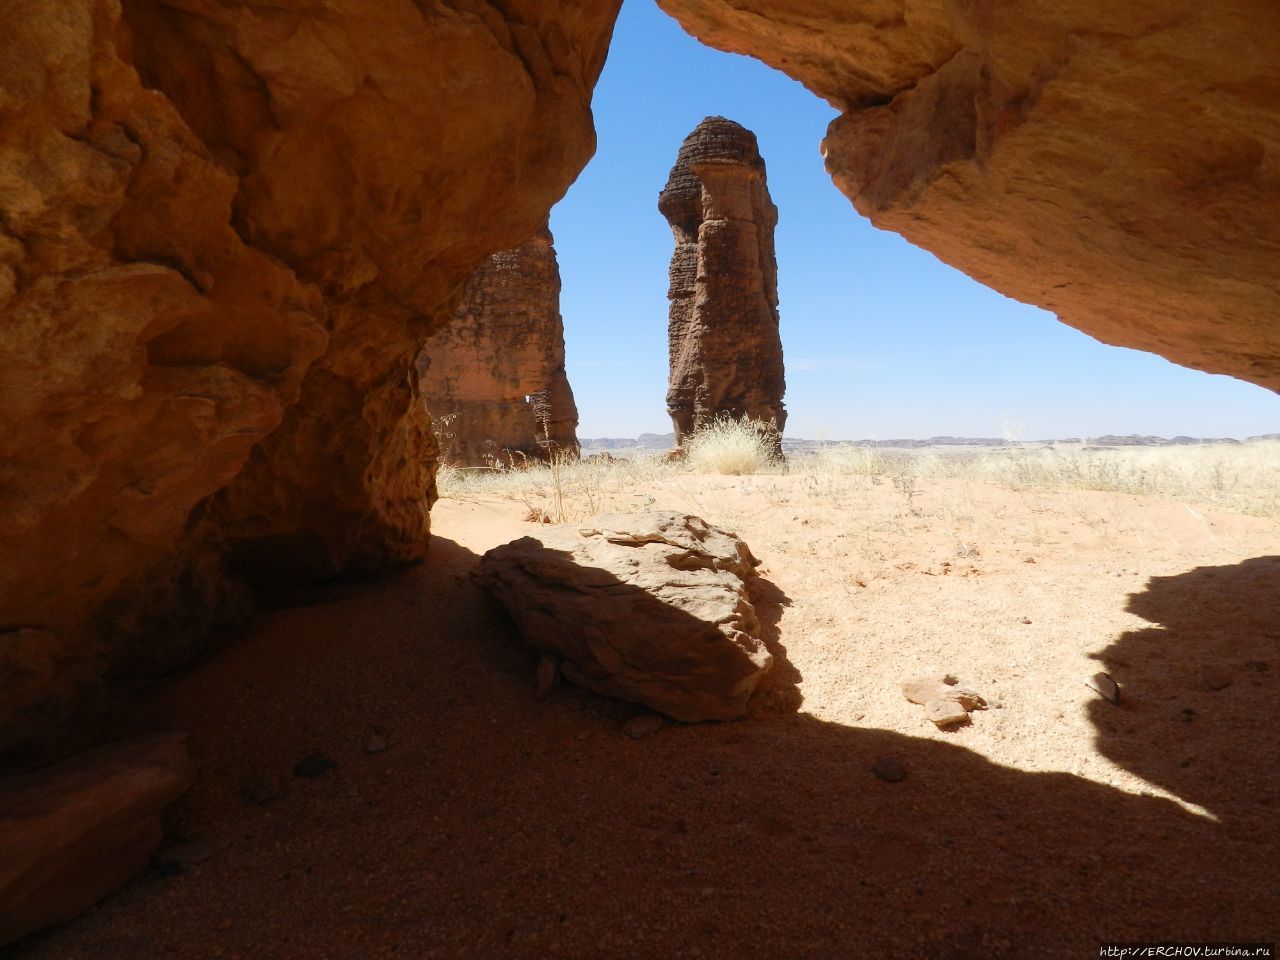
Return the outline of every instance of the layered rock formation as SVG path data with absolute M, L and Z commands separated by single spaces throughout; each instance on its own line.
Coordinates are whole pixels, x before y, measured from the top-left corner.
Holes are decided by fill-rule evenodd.
M 723 117 L 706 117 L 683 142 L 658 205 L 670 225 L 676 242 L 669 272 L 669 338 L 670 372 L 667 402 L 679 445 L 702 423 L 721 416 L 775 423 L 779 437 L 785 424 L 784 373 L 779 327 L 776 267 L 773 237 L 778 215 L 767 190 L 764 165 L 753 133 Z
M 531 457 L 545 458 L 553 451 L 575 456 L 578 452 L 576 407 L 566 373 L 563 322 L 559 311 L 560 277 L 551 233 L 545 223 L 536 234 L 519 247 L 491 255 L 469 279 L 461 304 L 449 324 L 432 338 L 417 360 L 419 388 L 437 425 L 441 461 L 471 466 Z
M 1280 8 L 1267 0 L 1230 0 L 1212 5 L 1183 0 L 1082 0 L 1070 3 L 932 0 L 658 0 L 693 36 L 721 49 L 752 55 L 798 79 L 841 111 L 822 145 L 829 171 L 860 212 L 1006 295 L 1052 310 L 1064 321 L 1106 342 L 1155 352 L 1179 363 L 1280 389 L 1280 60 Z
M 513 0 L 502 5 L 376 0 L 234 4 L 202 0 L 15 0 L 0 7 L 0 312 L 0 557 L 0 751 L 36 751 L 98 694 L 106 672 L 126 681 L 171 670 L 201 646 L 206 628 L 244 612 L 243 582 L 375 572 L 423 556 L 434 475 L 433 440 L 409 370 L 424 340 L 452 315 L 464 280 L 485 256 L 529 237 L 590 156 L 594 143 L 589 104 L 618 7 L 616 0 Z
M 105 672 L 127 679 L 169 671 L 199 648 L 204 629 L 246 609 L 238 582 L 374 572 L 423 555 L 434 451 L 409 368 L 427 335 L 452 315 L 462 283 L 487 254 L 516 245 L 536 229 L 592 151 L 589 101 L 617 10 L 617 1 L 339 0 L 237 4 L 208 0 L 11 0 L 0 7 L 0 370 L 0 753 L 45 740 L 96 695 Z M 698 37 L 772 62 L 841 108 L 824 148 L 835 179 L 863 212 L 997 289 L 1056 311 L 1068 322 L 1111 342 L 1155 351 L 1177 361 L 1280 388 L 1280 78 L 1280 14 L 1271 0 L 1089 0 L 1068 4 L 928 0 L 661 0 Z
M 183 735 L 163 734 L 110 745 L 34 773 L 0 779 L 0 947 L 42 927 L 70 920 L 102 897 L 118 888 L 147 866 L 163 835 L 160 813 L 186 790 L 192 778 Z
M 562 659 L 560 669 L 569 681 L 604 694 L 647 705 L 671 718 L 688 722 L 735 719 L 744 715 L 750 695 L 773 662 L 745 586 L 758 563 L 740 538 L 691 516 L 665 512 L 602 515 L 582 523 L 549 528 L 488 551 L 481 562 L 477 579 L 509 611 L 529 645 Z

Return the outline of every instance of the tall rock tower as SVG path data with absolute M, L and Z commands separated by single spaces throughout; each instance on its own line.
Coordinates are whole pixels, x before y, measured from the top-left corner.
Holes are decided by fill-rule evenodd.
M 683 443 L 699 424 L 722 415 L 775 422 L 779 438 L 785 423 L 783 358 L 780 338 L 774 234 L 778 214 L 767 190 L 765 168 L 754 133 L 723 117 L 707 117 L 686 137 L 657 204 L 672 228 L 676 245 L 669 270 L 669 339 L 670 373 L 667 401 L 679 445 Z
M 416 361 L 420 388 L 441 440 L 441 461 L 461 465 L 482 465 L 492 458 L 546 457 L 551 450 L 576 455 L 579 449 L 576 433 L 578 414 L 566 374 L 563 328 L 559 307 L 561 284 L 551 233 L 545 224 L 533 237 L 518 248 L 491 255 L 469 279 L 462 302 L 449 324 L 429 341 Z

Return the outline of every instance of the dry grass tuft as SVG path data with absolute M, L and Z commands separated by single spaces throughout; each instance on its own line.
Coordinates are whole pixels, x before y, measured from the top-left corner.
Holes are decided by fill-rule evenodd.
M 750 419 L 739 420 L 727 417 L 719 417 L 699 427 L 687 444 L 687 465 L 696 474 L 746 475 L 777 471 L 782 465 L 775 452 L 776 430 L 774 425 Z

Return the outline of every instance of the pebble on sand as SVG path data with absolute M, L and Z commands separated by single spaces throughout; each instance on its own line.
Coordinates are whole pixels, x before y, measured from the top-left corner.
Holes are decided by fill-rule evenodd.
M 632 739 L 639 739 L 654 734 L 662 727 L 664 722 L 662 717 L 654 713 L 645 713 L 631 718 L 624 724 L 622 729 L 624 734 Z
M 883 782 L 895 783 L 907 778 L 907 768 L 901 761 L 893 757 L 882 757 L 875 761 L 871 768 L 872 773 Z
M 332 759 L 322 752 L 317 751 L 309 754 L 296 763 L 293 769 L 293 775 L 298 778 L 316 779 L 323 776 L 331 770 L 336 769 L 337 765 Z
M 1201 680 L 1206 689 L 1213 691 L 1218 691 L 1231 686 L 1234 681 L 1230 673 L 1223 668 L 1215 665 L 1204 665 L 1201 669 Z
M 969 722 L 968 712 L 959 702 L 949 699 L 936 699 L 926 704 L 928 718 L 940 729 L 953 729 Z
M 1120 700 L 1120 688 L 1111 676 L 1103 671 L 1095 674 L 1087 681 L 1087 685 L 1110 703 L 1118 704 Z

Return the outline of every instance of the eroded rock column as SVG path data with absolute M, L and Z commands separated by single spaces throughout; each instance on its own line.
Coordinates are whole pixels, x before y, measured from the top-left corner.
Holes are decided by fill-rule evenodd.
M 1280 390 L 1280 76 L 1280 8 L 1263 0 L 1230 0 L 1209 4 L 1178 0 L 1093 0 L 1040 4 L 944 0 L 658 0 L 691 34 L 714 47 L 756 57 L 793 77 L 842 112 L 831 124 L 821 151 L 835 183 L 863 215 L 1006 295 L 1041 307 L 1103 342 L 1155 352 L 1175 362 Z
M 766 186 L 765 166 L 754 135 L 737 123 L 720 117 L 706 117 L 684 141 L 667 183 L 659 198 L 659 209 L 671 225 L 676 246 L 670 266 L 669 319 L 670 375 L 667 402 L 679 445 L 702 423 L 721 416 L 775 423 L 779 437 L 785 424 L 783 355 L 779 333 L 778 299 L 773 235 L 778 216 Z
M 558 308 L 561 283 L 551 232 L 545 223 L 534 236 L 519 247 L 491 255 L 468 281 L 461 305 L 446 328 L 436 335 L 418 357 L 419 389 L 436 424 L 442 461 L 464 466 L 529 457 L 545 459 L 552 452 L 576 455 L 578 414 L 565 369 L 563 322 Z

